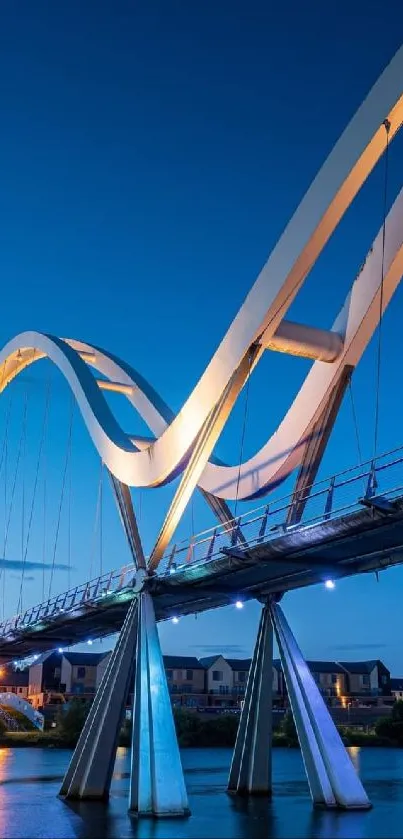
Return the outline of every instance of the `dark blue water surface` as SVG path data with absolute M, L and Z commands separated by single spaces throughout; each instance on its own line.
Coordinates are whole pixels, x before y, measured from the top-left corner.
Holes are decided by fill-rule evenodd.
M 71 754 L 68 750 L 22 749 L 0 749 L 0 838 L 5 839 L 48 838 L 63 839 L 118 839 L 126 837 L 152 837 L 156 839 L 215 839 L 275 837 L 281 839 L 307 839 L 313 837 L 355 839 L 377 839 L 381 837 L 403 837 L 403 751 L 388 749 L 351 749 L 351 754 L 373 804 L 373 809 L 367 812 L 345 813 L 313 811 L 299 750 L 275 749 L 273 756 L 274 791 L 272 800 L 241 800 L 228 796 L 225 792 L 231 753 L 228 749 L 191 749 L 182 751 L 182 756 L 192 815 L 185 820 L 138 820 L 127 816 L 129 757 L 127 750 L 119 748 L 109 803 L 105 805 L 96 803 L 68 804 L 58 799 L 57 793 Z

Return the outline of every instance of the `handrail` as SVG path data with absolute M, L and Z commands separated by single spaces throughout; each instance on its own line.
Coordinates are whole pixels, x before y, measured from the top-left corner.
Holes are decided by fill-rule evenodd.
M 360 508 L 360 500 L 364 494 L 355 495 L 349 500 L 342 491 L 367 478 L 400 466 L 403 462 L 403 456 L 383 463 L 384 459 L 403 451 L 402 446 L 362 464 L 358 467 L 352 467 L 327 479 L 323 479 L 312 485 L 313 493 L 307 489 L 298 501 L 306 501 L 302 522 L 286 525 L 287 515 L 291 505 L 295 503 L 295 494 L 290 494 L 233 518 L 233 527 L 228 528 L 228 523 L 208 528 L 191 538 L 169 546 L 159 567 L 158 577 L 174 574 L 189 566 L 209 563 L 222 554 L 222 549 L 237 544 L 241 550 L 276 539 L 279 535 L 286 536 Z M 0 637 L 17 637 L 28 626 L 33 630 L 40 631 L 41 623 L 59 619 L 64 614 L 82 610 L 108 596 L 114 596 L 125 591 L 133 580 L 136 570 L 133 563 L 113 571 L 109 571 L 93 579 L 26 609 L 24 613 L 12 617 L 0 624 Z M 384 490 L 383 495 L 392 496 L 403 489 L 403 482 L 399 475 L 400 480 L 394 480 L 391 488 Z M 245 535 L 246 547 L 236 540 L 239 530 Z M 336 495 L 339 499 L 338 504 L 334 503 Z M 323 497 L 324 504 L 318 507 Z M 349 476 L 341 481 L 342 476 Z

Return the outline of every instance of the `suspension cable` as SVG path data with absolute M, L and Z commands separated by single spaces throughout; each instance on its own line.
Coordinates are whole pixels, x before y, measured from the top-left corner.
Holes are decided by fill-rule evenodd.
M 386 118 L 383 123 L 386 133 L 385 162 L 384 179 L 383 210 L 382 249 L 381 277 L 379 315 L 378 330 L 377 365 L 376 376 L 376 389 L 375 410 L 374 433 L 374 460 L 377 454 L 378 444 L 379 416 L 379 404 L 380 390 L 381 370 L 382 336 L 383 303 L 384 295 L 384 273 L 385 251 L 386 220 L 387 208 L 388 175 L 389 163 L 389 139 L 390 123 Z
M 6 529 L 4 543 L 4 559 L 5 557 L 9 533 L 14 499 L 17 480 L 18 473 L 22 450 L 22 447 L 25 431 L 27 417 L 28 397 L 27 387 L 25 393 L 23 416 L 19 441 L 17 457 L 12 487 L 9 511 L 7 519 Z
M 6 449 L 8 440 L 8 436 L 9 424 L 11 412 L 13 397 L 13 389 L 10 387 L 10 391 L 7 408 L 5 422 L 5 427 L 0 458 L 0 473 L 1 473 L 5 459 Z M 5 363 L 4 363 L 1 383 L 0 388 L 0 393 L 2 392 L 5 373 Z
M 195 530 L 194 509 L 194 494 L 192 494 L 191 505 L 191 537 L 192 541 L 195 534 Z
M 43 460 L 43 500 L 42 523 L 43 530 L 42 539 L 42 603 L 45 598 L 45 579 L 46 557 L 46 535 L 47 513 L 47 459 L 45 441 L 44 439 Z M 50 399 L 52 387 L 52 365 L 50 365 L 47 386 L 49 394 L 49 406 L 48 419 L 49 421 L 50 405 Z M 49 426 L 48 422 L 47 429 Z
M 97 540 L 97 535 L 100 519 L 100 513 L 102 501 L 102 490 L 103 468 L 103 462 L 101 458 L 101 467 L 99 476 L 97 496 L 96 506 L 94 520 L 94 524 L 90 550 L 90 558 L 89 579 L 92 579 L 93 571 L 93 566 L 95 557 Z
M 242 430 L 240 448 L 240 455 L 238 473 L 237 477 L 236 492 L 234 511 L 234 519 L 237 513 L 238 499 L 241 469 L 243 460 L 243 456 L 245 436 L 247 419 L 249 394 L 250 380 L 253 351 L 253 347 L 249 347 L 249 366 L 246 387 L 244 405 L 244 413 Z
M 101 473 L 99 493 L 100 497 L 99 512 L 99 529 L 100 551 L 100 577 L 103 573 L 103 487 L 104 467 L 104 463 L 101 458 Z
M 68 520 L 67 529 L 67 543 L 68 585 L 68 591 L 71 587 L 71 510 L 72 488 L 72 460 L 71 456 L 72 446 L 72 442 L 71 440 L 68 470 L 68 490 L 67 513 Z M 73 410 L 72 426 L 74 415 L 75 403 L 73 402 L 72 412 Z
M 65 491 L 66 483 L 67 471 L 69 460 L 71 447 L 72 431 L 73 418 L 74 398 L 72 393 L 70 405 L 71 404 L 66 453 L 63 473 L 62 486 L 59 504 L 56 530 L 52 558 L 51 572 L 48 590 L 48 599 L 50 599 L 53 580 L 56 555 L 60 527 L 61 515 Z
M 352 387 L 351 379 L 350 377 L 349 384 L 349 389 L 351 405 L 352 412 L 353 422 L 355 433 L 359 462 L 361 464 L 363 459 L 362 456 L 358 423 L 356 410 Z
M 48 383 L 45 400 L 45 404 L 41 436 L 36 468 L 33 491 L 31 502 L 26 538 L 23 555 L 23 564 L 20 585 L 19 596 L 17 608 L 17 614 L 22 608 L 23 587 L 25 572 L 26 562 L 30 538 L 34 511 L 35 505 L 40 468 L 48 420 L 50 399 L 50 380 Z
M 5 423 L 5 427 L 2 448 L 0 463 L 0 475 L 4 464 L 4 539 L 5 541 L 6 527 L 7 494 L 7 485 L 8 445 L 8 435 L 10 418 L 11 414 L 13 395 L 13 389 L 10 389 Z M 5 574 L 0 574 L 0 578 L 2 585 L 2 620 L 5 620 Z M 4 381 L 7 361 L 5 361 L 3 365 L 1 385 L 1 393 L 3 390 Z M 3 558 L 5 558 L 5 546 L 3 552 Z

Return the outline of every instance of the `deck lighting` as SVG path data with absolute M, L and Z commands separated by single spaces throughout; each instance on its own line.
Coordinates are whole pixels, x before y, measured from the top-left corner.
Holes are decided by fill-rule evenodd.
M 335 583 L 333 580 L 329 579 L 325 581 L 325 587 L 328 589 L 334 589 L 335 587 Z

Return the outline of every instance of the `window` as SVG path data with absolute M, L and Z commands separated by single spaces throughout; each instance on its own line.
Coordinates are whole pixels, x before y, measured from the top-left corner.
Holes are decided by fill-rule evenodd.
M 222 671 L 214 670 L 212 673 L 212 677 L 213 681 L 223 681 L 223 673 Z
M 186 671 L 186 680 L 188 681 L 192 681 L 193 679 L 193 670 L 189 669 L 187 670 Z
M 21 687 L 18 688 L 18 693 L 22 693 L 23 692 L 23 688 Z
M 86 674 L 86 670 L 85 666 L 79 666 L 77 669 L 77 678 L 84 678 Z
M 381 676 L 381 683 L 384 685 L 386 685 L 388 680 L 386 675 L 385 674 Z
M 238 681 L 242 683 L 244 683 L 246 680 L 246 673 L 245 671 L 242 671 L 238 672 Z
M 335 674 L 331 674 L 331 680 L 332 684 L 337 684 L 338 678 L 339 677 Z
M 362 675 L 362 682 L 363 686 L 369 686 L 370 684 L 370 679 L 369 675 L 365 674 L 366 675 Z
M 173 671 L 171 670 L 167 670 L 166 673 L 167 680 L 172 680 L 173 676 Z

